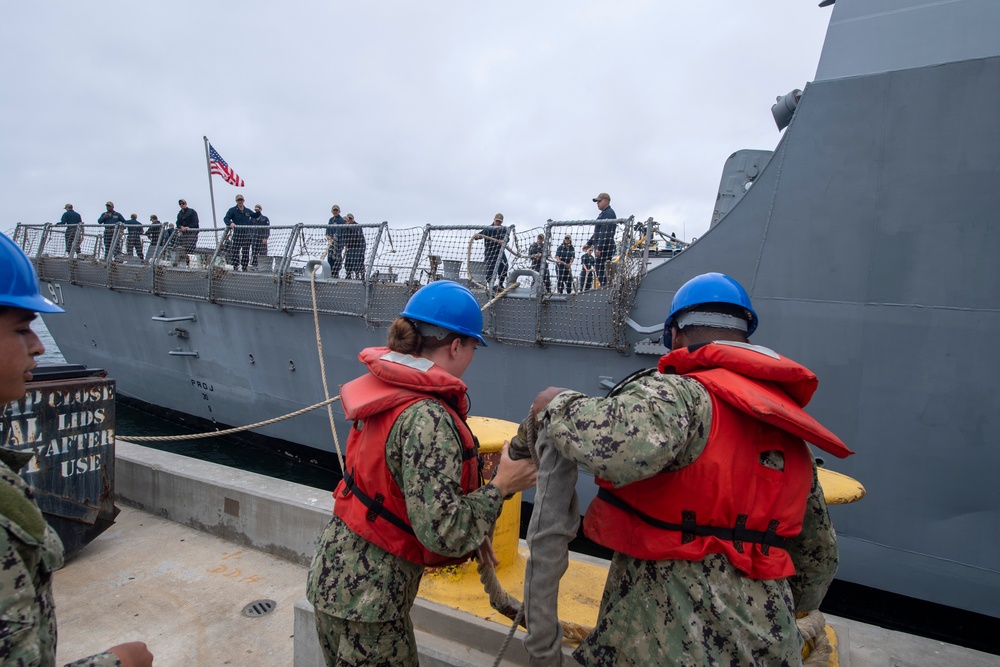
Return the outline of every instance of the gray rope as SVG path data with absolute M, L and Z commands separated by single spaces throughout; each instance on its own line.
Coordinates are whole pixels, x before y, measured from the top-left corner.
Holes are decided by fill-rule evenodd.
M 524 620 L 525 613 L 524 604 L 503 590 L 493 569 L 479 563 L 477 569 L 485 590 L 490 596 L 491 607 L 513 621 L 512 625 L 494 663 L 494 667 L 499 663 L 518 625 L 527 629 Z M 537 429 L 533 415 L 529 412 L 528 416 L 520 423 L 517 434 L 510 440 L 509 455 L 516 460 L 531 457 L 537 466 L 540 462 L 536 451 Z M 563 638 L 569 642 L 580 644 L 592 629 L 572 622 L 559 620 Z
M 313 410 L 330 404 L 340 399 L 338 395 L 302 409 L 274 418 L 248 425 L 222 430 L 191 434 L 168 436 L 141 436 L 119 435 L 117 437 L 130 442 L 180 441 L 228 435 L 240 432 L 251 430 L 292 418 Z

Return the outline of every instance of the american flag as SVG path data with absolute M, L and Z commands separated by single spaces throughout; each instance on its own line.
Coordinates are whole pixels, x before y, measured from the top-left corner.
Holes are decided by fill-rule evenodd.
M 225 181 L 230 184 L 239 187 L 244 187 L 246 183 L 233 170 L 215 149 L 209 143 L 210 169 L 210 174 L 216 174 L 222 176 Z

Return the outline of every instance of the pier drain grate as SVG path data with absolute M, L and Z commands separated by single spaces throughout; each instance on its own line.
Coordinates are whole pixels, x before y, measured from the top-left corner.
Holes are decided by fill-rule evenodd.
M 277 606 L 276 601 L 268 599 L 261 599 L 250 603 L 245 606 L 242 611 L 242 615 L 249 617 L 260 617 L 271 613 Z

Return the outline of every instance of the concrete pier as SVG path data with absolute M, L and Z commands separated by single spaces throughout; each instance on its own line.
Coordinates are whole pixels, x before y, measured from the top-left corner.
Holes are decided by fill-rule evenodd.
M 115 525 L 95 540 L 54 577 L 59 631 L 59 665 L 127 640 L 147 641 L 159 667 L 202 665 L 240 665 L 322 667 L 310 607 L 304 599 L 306 574 L 314 545 L 328 519 L 332 500 L 328 492 L 121 442 L 117 446 L 116 490 L 122 510 Z M 842 666 L 885 667 L 900 665 L 985 667 L 1000 664 L 998 656 L 828 616 L 838 635 Z M 421 599 L 413 612 L 422 665 L 491 665 L 511 625 L 487 620 Z M 527 665 L 519 631 L 507 650 L 503 666 Z M 258 600 L 273 600 L 275 608 L 262 616 L 244 616 L 243 608 Z

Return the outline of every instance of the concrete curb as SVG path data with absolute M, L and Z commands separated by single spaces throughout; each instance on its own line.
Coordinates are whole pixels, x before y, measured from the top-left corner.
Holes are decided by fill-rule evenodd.
M 317 541 L 331 518 L 333 499 L 329 492 L 183 456 L 160 451 L 119 440 L 116 444 L 115 496 L 119 501 L 163 518 L 215 535 L 239 545 L 256 549 L 307 566 L 312 559 Z

